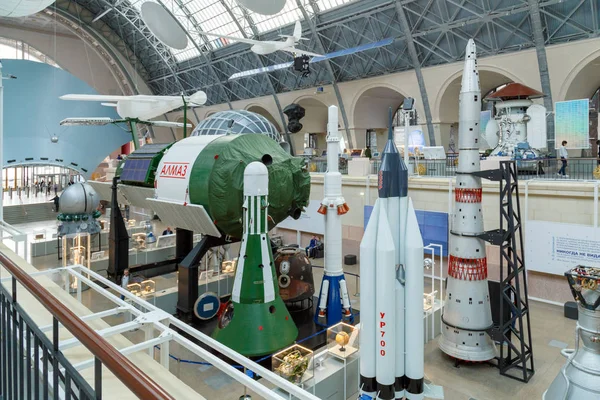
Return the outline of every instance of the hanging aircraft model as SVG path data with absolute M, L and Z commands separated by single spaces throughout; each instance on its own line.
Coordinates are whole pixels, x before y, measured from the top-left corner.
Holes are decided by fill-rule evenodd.
M 251 50 L 255 53 L 261 55 L 265 55 L 273 53 L 277 51 L 284 51 L 298 55 L 305 55 L 315 57 L 321 57 L 321 55 L 296 48 L 295 45 L 301 40 L 308 40 L 310 39 L 301 37 L 302 29 L 300 21 L 296 21 L 294 29 L 293 35 L 278 35 L 286 39 L 282 41 L 262 41 L 216 34 L 214 33 L 198 31 L 198 33 L 202 35 L 213 36 L 239 42 L 250 44 L 252 45 Z
M 337 51 L 318 56 L 315 56 L 308 61 L 310 64 L 326 60 L 349 55 L 366 51 L 372 49 L 388 46 L 394 42 L 395 38 L 386 38 L 379 41 L 365 44 L 351 48 Z M 255 75 L 274 71 L 289 68 L 294 65 L 294 61 L 259 68 L 240 72 L 234 74 L 229 77 L 229 80 L 233 80 L 241 78 Z
M 206 94 L 202 91 L 199 91 L 190 96 L 160 96 L 146 95 L 124 96 L 100 95 L 72 94 L 63 95 L 59 98 L 63 100 L 80 101 L 99 101 L 105 106 L 115 107 L 118 114 L 123 118 L 131 118 L 143 120 L 149 120 L 156 117 L 183 106 L 191 105 L 200 106 L 205 104 L 207 100 Z
M 124 123 L 128 125 L 136 150 L 140 146 L 136 136 L 136 125 L 141 124 L 158 127 L 177 128 L 184 128 L 184 138 L 187 137 L 187 128 L 191 128 L 192 124 L 163 121 L 150 121 L 150 119 L 164 114 L 179 107 L 183 107 L 184 113 L 184 121 L 187 121 L 187 105 L 204 105 L 207 99 L 205 92 L 199 91 L 190 96 L 155 96 L 147 95 L 125 96 L 70 94 L 59 97 L 63 100 L 82 101 L 100 101 L 103 106 L 115 107 L 121 119 L 113 119 L 105 117 L 89 118 L 67 118 L 61 121 L 59 125 L 74 126 L 103 125 Z

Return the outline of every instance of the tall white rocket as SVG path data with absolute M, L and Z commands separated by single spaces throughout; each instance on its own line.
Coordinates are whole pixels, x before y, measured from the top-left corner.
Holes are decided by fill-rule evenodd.
M 343 320 L 353 322 L 353 316 L 343 269 L 342 256 L 342 222 L 341 217 L 350 210 L 342 194 L 342 178 L 339 168 L 340 139 L 338 127 L 338 107 L 330 106 L 328 112 L 327 139 L 327 156 L 328 168 L 324 178 L 324 198 L 318 212 L 324 215 L 326 220 L 324 246 L 325 257 L 324 264 L 324 274 L 319 297 L 318 311 L 315 315 L 315 322 L 320 325 L 331 326 Z
M 378 174 L 378 185 L 379 197 L 376 201 L 360 246 L 361 305 L 360 366 L 360 387 L 362 393 L 377 399 L 423 399 L 424 355 L 423 290 L 424 285 L 423 264 L 423 243 L 412 201 L 407 195 L 408 181 L 407 169 L 397 150 L 393 140 L 392 113 L 390 108 L 389 133 Z
M 438 342 L 440 348 L 447 354 L 458 359 L 473 361 L 487 361 L 497 356 L 495 346 L 486 332 L 493 326 L 487 277 L 487 261 L 484 241 L 476 236 L 484 233 L 482 206 L 482 193 L 481 178 L 471 174 L 480 171 L 479 148 L 478 140 L 481 105 L 481 95 L 474 40 L 469 40 L 467 46 L 459 102 L 459 154 L 455 193 L 454 213 L 450 231 L 447 290 L 442 321 L 442 336 Z

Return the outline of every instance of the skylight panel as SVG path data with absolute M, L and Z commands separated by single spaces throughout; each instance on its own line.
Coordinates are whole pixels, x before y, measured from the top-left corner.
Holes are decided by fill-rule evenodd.
M 189 0 L 185 5 L 198 23 L 201 30 L 207 32 L 223 35 L 237 37 L 243 37 L 232 17 L 221 1 L 209 0 Z M 216 42 L 228 44 L 228 41 L 218 40 Z M 209 41 L 214 42 L 216 38 L 208 37 Z
M 279 14 L 273 16 L 257 14 L 252 12 L 251 17 L 255 24 L 258 31 L 262 33 L 273 30 L 285 25 L 291 24 L 298 20 L 302 19 L 302 14 L 294 1 L 287 1 L 285 6 Z
M 317 0 L 316 2 L 318 6 L 320 11 L 324 11 L 340 6 L 347 4 L 355 0 Z

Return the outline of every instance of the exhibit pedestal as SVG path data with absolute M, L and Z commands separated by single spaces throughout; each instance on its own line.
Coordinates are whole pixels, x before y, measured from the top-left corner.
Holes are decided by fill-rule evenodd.
M 358 158 L 352 158 L 348 163 L 348 176 L 368 176 L 371 172 L 371 164 L 369 158 L 360 157 Z
M 327 349 L 315 354 L 312 361 L 319 363 L 319 367 L 314 368 L 314 377 L 305 383 L 302 387 L 319 398 L 331 400 L 345 400 L 358 394 L 359 368 L 359 356 L 357 351 L 352 355 L 345 358 L 340 358 L 333 356 Z M 293 400 L 297 400 L 297 397 L 291 395 L 281 389 L 274 389 L 275 392 L 287 399 Z

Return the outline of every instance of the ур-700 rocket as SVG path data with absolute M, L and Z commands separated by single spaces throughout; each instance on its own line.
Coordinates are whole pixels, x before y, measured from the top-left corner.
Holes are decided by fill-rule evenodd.
M 493 325 L 487 277 L 487 263 L 485 242 L 477 236 L 484 233 L 482 206 L 482 193 L 481 178 L 472 174 L 480 171 L 479 146 L 478 142 L 481 105 L 481 96 L 477 64 L 475 43 L 471 38 L 467 45 L 459 101 L 459 151 L 453 219 L 450 232 L 447 291 L 442 319 L 442 336 L 438 343 L 442 351 L 454 358 L 471 361 L 486 361 L 495 357 L 496 349 L 486 331 Z
M 423 399 L 424 353 L 423 293 L 424 282 L 423 259 L 423 243 L 412 201 L 407 195 L 408 181 L 407 169 L 393 141 L 392 112 L 390 108 L 389 133 L 378 174 L 378 188 L 379 194 L 368 223 L 360 247 L 361 304 L 360 367 L 360 387 L 362 393 L 376 399 Z

